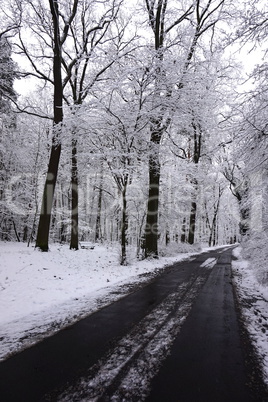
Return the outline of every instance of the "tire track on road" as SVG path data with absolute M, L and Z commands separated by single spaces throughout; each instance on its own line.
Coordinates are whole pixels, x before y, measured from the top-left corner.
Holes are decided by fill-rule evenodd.
M 103 401 L 142 400 L 146 397 L 150 384 L 151 379 L 155 376 L 161 363 L 166 357 L 175 338 L 187 317 L 196 298 L 208 278 L 215 263 L 196 268 L 196 272 L 186 281 L 178 285 L 175 291 L 170 294 L 132 329 L 128 334 L 119 341 L 114 349 L 103 359 L 90 369 L 87 377 L 80 379 L 78 383 L 63 393 L 58 400 L 62 402 L 73 401 Z

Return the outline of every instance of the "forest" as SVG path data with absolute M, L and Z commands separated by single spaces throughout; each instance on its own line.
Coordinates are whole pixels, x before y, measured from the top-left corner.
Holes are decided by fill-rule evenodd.
M 210 246 L 242 242 L 245 256 L 254 259 L 259 281 L 268 284 L 268 276 L 265 262 L 268 258 L 267 237 L 268 231 L 267 190 L 268 151 L 267 147 L 268 125 L 267 43 L 268 11 L 266 2 L 261 0 L 131 0 L 3 0 L 0 6 L 0 115 L 1 122 L 0 145 L 0 240 L 24 242 L 46 252 L 51 242 L 68 243 L 71 250 L 78 250 L 80 241 L 120 244 L 122 266 L 128 264 L 128 252 L 135 250 L 137 258 L 156 258 L 170 250 L 188 250 L 203 243 Z

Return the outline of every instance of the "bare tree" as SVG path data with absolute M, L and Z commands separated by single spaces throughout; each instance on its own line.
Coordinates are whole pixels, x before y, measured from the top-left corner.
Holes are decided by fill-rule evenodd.
M 39 0 L 33 0 L 27 3 L 28 15 L 23 17 L 26 28 L 33 32 L 36 42 L 28 44 L 24 34 L 19 32 L 19 40 L 16 44 L 17 53 L 25 56 L 31 68 L 24 72 L 22 76 L 38 78 L 45 85 L 52 84 L 54 88 L 54 107 L 52 147 L 44 193 L 38 231 L 36 246 L 43 250 L 48 249 L 48 233 L 50 225 L 51 213 L 61 151 L 61 141 L 64 103 L 71 109 L 71 146 L 72 150 L 71 157 L 71 236 L 70 249 L 78 249 L 78 165 L 77 154 L 78 150 L 76 116 L 77 111 L 89 94 L 93 86 L 117 59 L 127 51 L 128 43 L 122 39 L 125 27 L 119 28 L 119 23 L 117 37 L 113 32 L 109 32 L 111 24 L 116 18 L 123 0 L 102 1 L 97 4 L 93 1 L 84 0 L 80 2 L 71 0 L 59 6 L 58 2 L 49 2 L 53 26 L 43 2 Z M 17 104 L 18 110 L 49 119 L 43 112 L 21 108 Z M 109 51 L 109 41 L 115 43 L 118 37 L 117 49 L 112 55 Z M 104 61 L 103 57 L 96 57 L 99 47 L 103 47 L 103 53 L 108 54 Z M 53 72 L 49 63 L 51 59 L 51 41 L 53 45 Z M 95 19 L 93 10 L 97 13 Z M 94 58 L 94 64 L 90 62 Z
M 205 2 L 199 1 L 190 2 L 189 6 L 185 10 L 181 10 L 181 14 L 173 16 L 173 20 L 168 20 L 168 16 L 172 10 L 170 5 L 168 9 L 168 0 L 159 0 L 157 1 L 145 0 L 146 7 L 150 26 L 153 32 L 156 64 L 155 77 L 156 75 L 154 97 L 155 101 L 164 100 L 162 106 L 158 107 L 157 112 L 151 119 L 151 124 L 150 139 L 152 152 L 149 157 L 149 189 L 147 215 L 145 233 L 146 242 L 145 251 L 146 256 L 150 256 L 157 257 L 158 253 L 157 238 L 158 240 L 158 219 L 159 197 L 160 169 L 159 155 L 161 142 L 163 135 L 170 124 L 174 107 L 171 106 L 167 107 L 168 101 L 172 96 L 176 96 L 176 102 L 179 102 L 180 92 L 184 85 L 184 79 L 191 64 L 196 50 L 199 39 L 204 33 L 213 28 L 219 19 L 225 0 L 217 1 L 210 0 Z M 170 38 L 172 33 L 181 27 L 181 35 L 187 32 L 192 32 L 192 26 L 194 26 L 191 41 L 181 64 L 181 77 L 174 92 L 174 86 L 165 85 L 166 77 L 166 72 L 164 62 L 166 50 L 172 45 L 177 46 L 177 35 L 173 34 L 173 44 Z
M 105 161 L 114 180 L 120 197 L 120 223 L 121 265 L 127 265 L 127 252 L 129 220 L 128 213 L 128 189 L 131 183 L 138 164 L 138 159 L 141 158 L 141 144 L 144 144 L 143 137 L 145 129 L 148 125 L 147 110 L 148 85 L 150 87 L 151 80 L 146 69 L 143 64 L 144 60 L 138 59 L 139 51 L 134 63 L 131 57 L 121 61 L 119 65 L 113 67 L 113 75 L 110 79 L 115 85 L 112 91 L 105 85 L 101 86 L 102 90 L 97 91 L 95 96 L 97 100 L 97 110 L 94 114 L 99 116 L 92 119 L 95 123 L 91 133 L 95 133 L 91 140 L 94 151 L 101 154 L 100 160 L 103 167 Z
M 53 62 L 54 106 L 53 123 L 53 134 L 51 150 L 46 179 L 44 189 L 36 241 L 36 247 L 43 251 L 47 251 L 49 247 L 48 245 L 49 233 L 53 200 L 57 179 L 61 150 L 61 136 L 63 116 L 63 87 L 61 70 L 62 62 L 62 47 L 67 38 L 71 23 L 75 16 L 77 9 L 78 0 L 74 0 L 73 6 L 70 15 L 64 18 L 64 25 L 61 33 L 60 30 L 60 14 L 58 2 L 57 0 L 49 0 L 50 10 L 52 15 L 53 25 L 53 53 L 54 51 Z
M 93 21 L 92 15 L 94 8 L 94 2 L 88 2 L 84 1 L 82 5 L 79 9 L 79 18 L 76 18 L 75 24 L 71 28 L 70 38 L 72 41 L 72 47 L 65 49 L 62 58 L 62 62 L 65 73 L 63 84 L 64 88 L 69 84 L 71 91 L 71 97 L 67 96 L 64 97 L 66 103 L 72 110 L 73 121 L 77 111 L 84 102 L 97 82 L 103 79 L 105 74 L 116 61 L 129 52 L 128 46 L 131 41 L 123 41 L 125 26 L 115 23 L 116 29 L 112 30 L 111 26 L 116 20 L 123 1 L 111 0 L 102 4 L 104 8 L 102 14 Z M 79 191 L 78 157 L 77 159 L 78 148 L 77 127 L 73 122 L 72 137 L 71 189 L 72 193 L 71 198 L 71 232 L 70 249 L 78 249 L 78 217 Z M 97 58 L 96 55 L 100 49 L 107 55 L 104 62 Z

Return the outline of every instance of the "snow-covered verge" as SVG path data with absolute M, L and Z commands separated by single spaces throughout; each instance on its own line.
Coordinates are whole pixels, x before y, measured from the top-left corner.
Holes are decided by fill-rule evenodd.
M 170 257 L 162 257 L 158 260 L 148 261 L 137 261 L 133 259 L 129 266 L 119 266 L 119 251 L 114 247 L 107 247 L 97 244 L 94 249 L 81 249 L 77 251 L 70 251 L 68 246 L 53 244 L 48 253 L 43 253 L 22 243 L 0 242 L 0 360 L 29 346 L 65 327 L 92 313 L 129 293 L 136 285 L 148 281 L 164 267 L 178 261 L 189 258 L 193 253 L 174 254 L 173 249 Z
M 232 268 L 235 282 L 238 294 L 242 307 L 242 312 L 245 323 L 251 339 L 262 366 L 264 380 L 268 387 L 268 285 L 259 280 L 258 272 L 258 267 L 255 266 L 253 261 L 245 260 L 243 250 L 241 246 L 234 249 L 233 254 L 235 259 L 232 263 Z
M 265 232 L 259 233 L 258 232 L 253 234 L 246 240 L 242 244 L 242 255 L 244 259 L 249 261 L 252 266 L 254 266 L 254 272 L 257 279 L 260 284 L 265 285 L 268 289 L 268 253 L 267 240 L 267 236 Z

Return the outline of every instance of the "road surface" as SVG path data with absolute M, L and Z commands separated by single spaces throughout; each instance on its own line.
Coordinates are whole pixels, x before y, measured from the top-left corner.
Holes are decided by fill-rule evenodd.
M 251 347 L 241 326 L 231 279 L 231 248 L 224 248 L 194 257 L 190 261 L 178 263 L 166 269 L 164 273 L 140 289 L 26 350 L 0 363 L 0 398 L 2 402 L 73 401 L 105 401 L 202 402 L 247 402 L 268 401 L 255 360 L 249 357 L 252 353 Z

